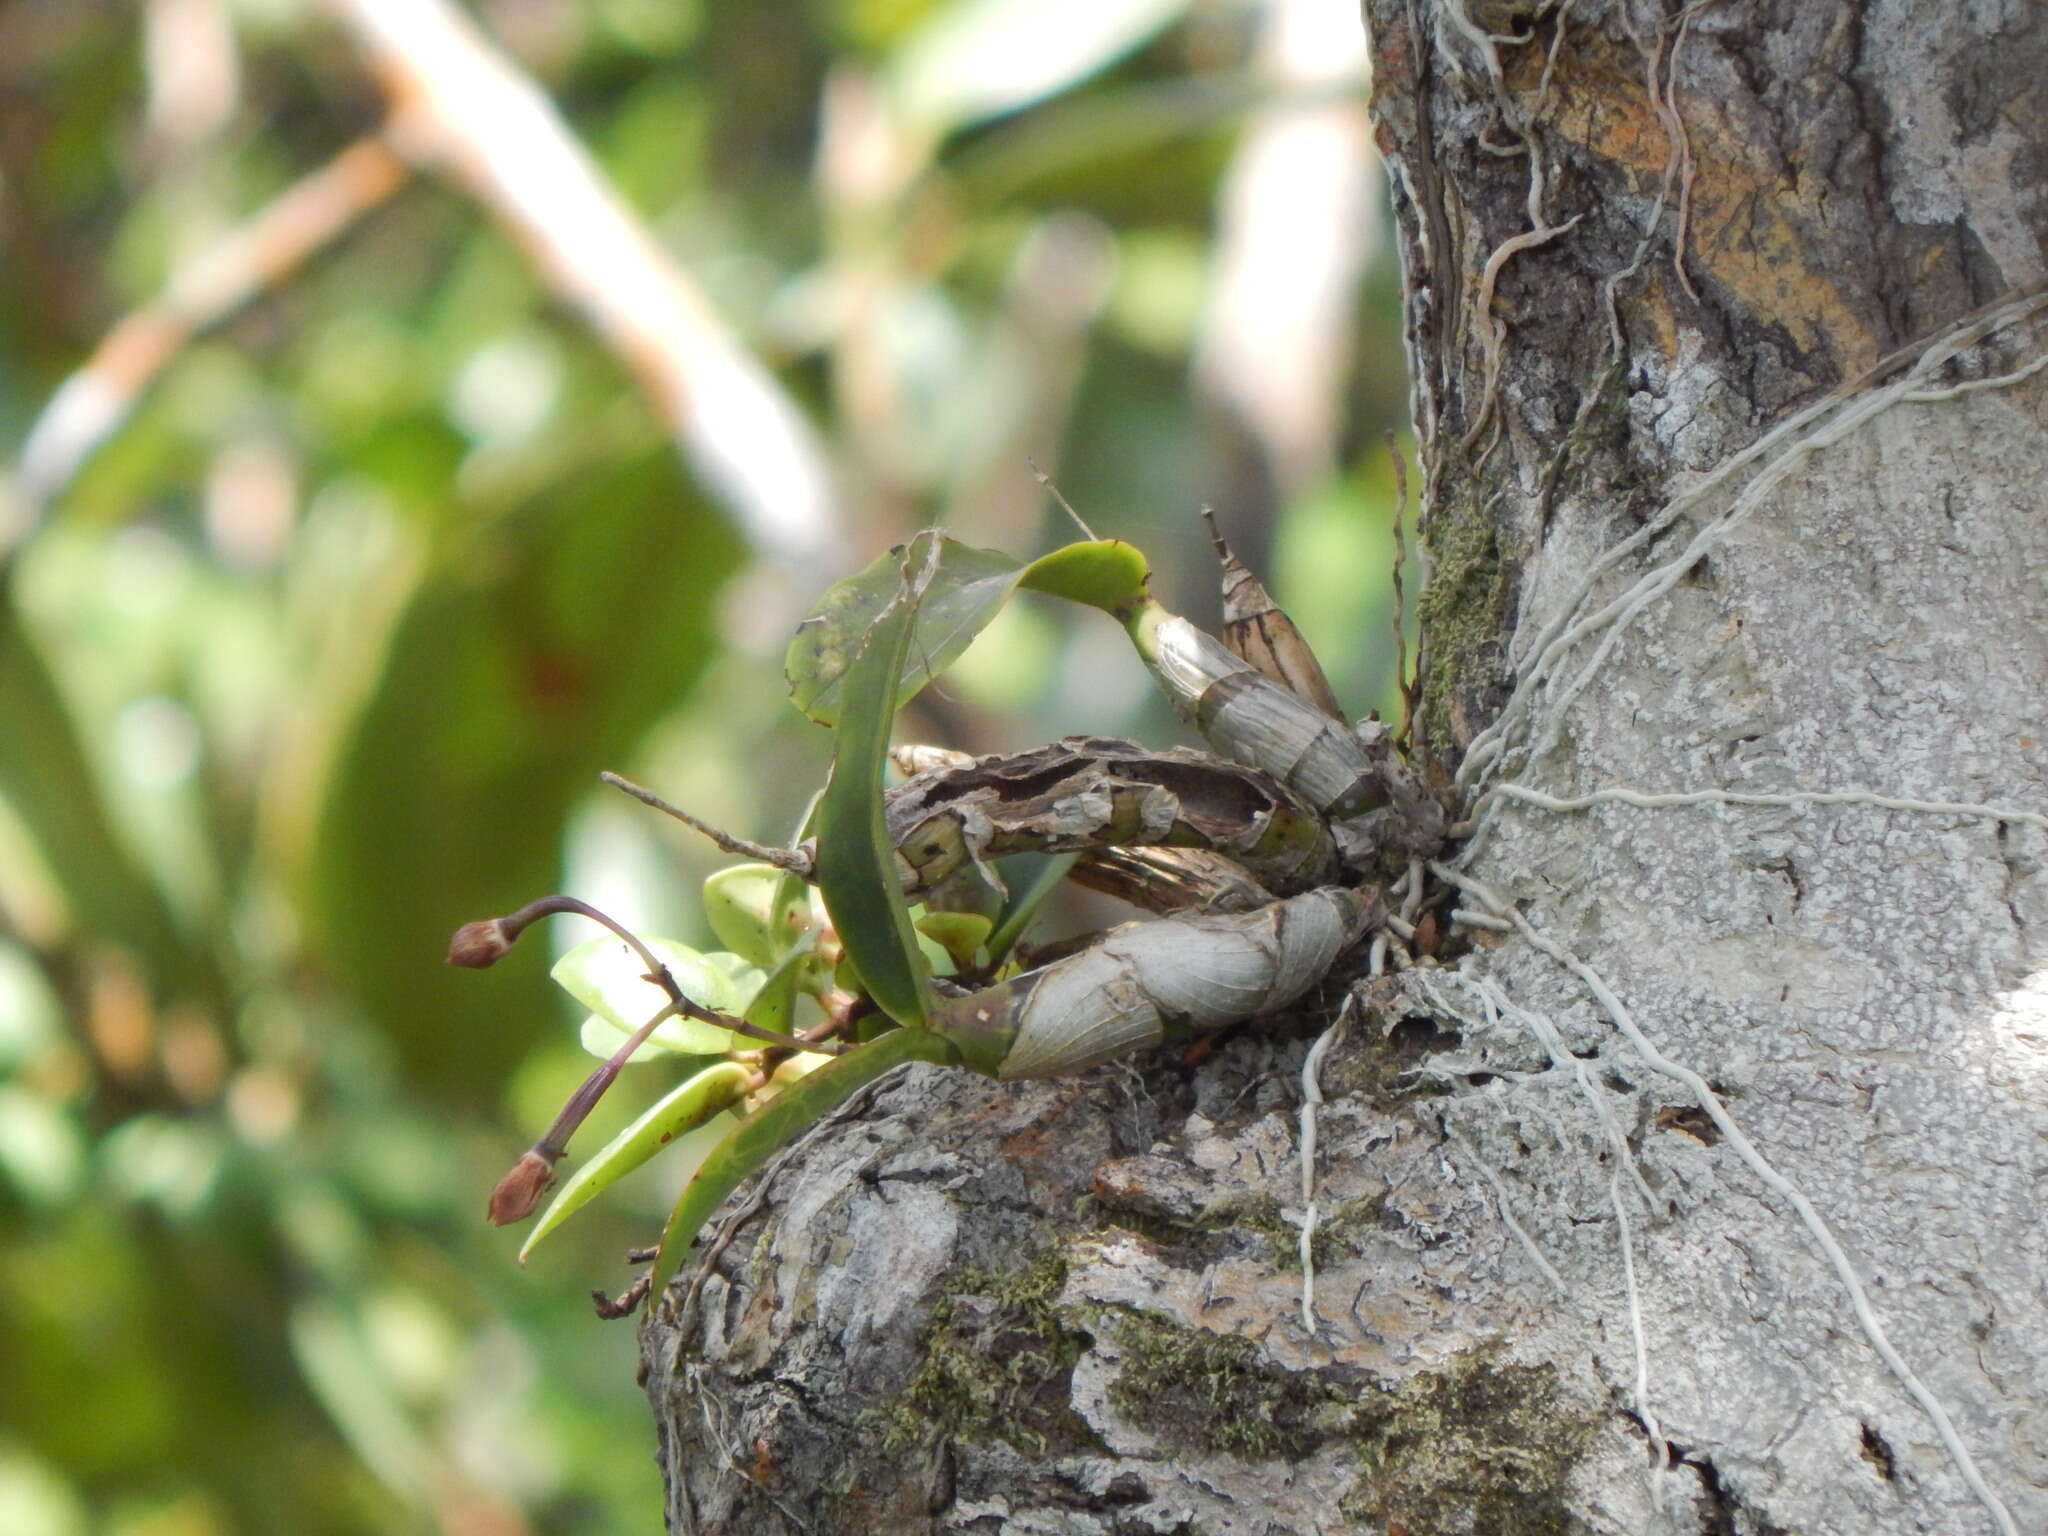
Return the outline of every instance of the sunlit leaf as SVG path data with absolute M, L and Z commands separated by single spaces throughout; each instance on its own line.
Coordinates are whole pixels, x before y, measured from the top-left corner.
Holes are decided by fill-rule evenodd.
M 800 1133 L 896 1066 L 912 1061 L 952 1062 L 955 1058 L 951 1045 L 926 1031 L 900 1028 L 833 1060 L 807 1076 L 748 1117 L 704 1161 L 681 1194 L 666 1225 L 652 1273 L 653 1295 L 660 1296 L 707 1218 L 740 1183 Z
M 672 450 L 589 467 L 571 497 L 546 497 L 513 518 L 447 540 L 382 651 L 369 658 L 368 695 L 334 714 L 335 755 L 317 789 L 315 846 L 306 869 L 307 926 L 319 935 L 323 957 L 392 1042 L 407 1082 L 421 1091 L 487 1101 L 547 1022 L 545 1012 L 507 1005 L 546 970 L 546 948 L 528 941 L 505 958 L 491 987 L 464 971 L 395 958 L 419 952 L 407 935 L 447 931 L 484 913 L 507 912 L 558 884 L 566 809 L 688 690 L 713 646 L 714 593 L 735 565 L 737 546 L 722 521 L 678 491 Z
M 705 918 L 721 944 L 748 961 L 763 968 L 773 966 L 787 947 L 787 939 L 777 933 L 777 907 L 785 875 L 768 864 L 744 863 L 717 870 L 702 883 L 702 906 Z
M 1145 598 L 1149 573 L 1147 562 L 1139 550 L 1124 541 L 1111 539 L 1071 543 L 1034 561 L 1019 574 L 1019 585 L 1103 610 L 1119 618 Z
M 522 1263 L 541 1240 L 599 1194 L 686 1133 L 702 1125 L 740 1099 L 752 1074 L 748 1067 L 732 1062 L 718 1062 L 697 1073 L 663 1097 L 584 1163 L 562 1185 L 521 1246 L 519 1258 Z
M 905 114 L 937 133 L 1017 109 L 1070 87 L 1133 49 L 1184 10 L 1185 0 L 955 0 L 912 37 L 899 55 L 889 81 Z
M 920 934 L 938 944 L 951 959 L 956 969 L 965 970 L 972 966 L 977 953 L 989 938 L 993 925 L 989 918 L 979 913 L 943 912 L 926 912 L 916 920 L 915 927 Z
M 553 966 L 553 978 L 594 1014 L 584 1027 L 583 1042 L 595 1054 L 607 1056 L 671 1000 L 659 983 L 648 980 L 646 963 L 630 945 L 609 934 L 576 945 Z M 760 985 L 760 971 L 722 963 L 672 940 L 653 938 L 644 941 L 688 999 L 714 1011 L 730 1014 L 741 1012 Z M 659 1054 L 717 1054 L 731 1048 L 731 1032 L 696 1019 L 672 1018 L 659 1026 L 632 1059 L 638 1061 Z M 603 1042 L 607 1028 L 613 1037 L 600 1048 L 593 1048 L 593 1039 Z

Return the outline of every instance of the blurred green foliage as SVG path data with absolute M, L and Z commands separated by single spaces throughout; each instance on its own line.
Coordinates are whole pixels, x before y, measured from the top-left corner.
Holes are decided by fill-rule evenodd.
M 125 421 L 47 501 L 0 480 L 0 1521 L 9 1536 L 208 1536 L 229 1532 L 646 1532 L 660 1526 L 660 1491 L 630 1325 L 596 1322 L 582 1292 L 625 1285 L 622 1250 L 650 1239 L 686 1170 L 657 1160 L 522 1272 L 480 1214 L 485 1194 L 586 1067 L 538 945 L 482 978 L 439 964 L 454 926 L 566 887 L 650 932 L 703 943 L 694 890 L 717 857 L 594 782 L 612 766 L 739 833 L 784 836 L 822 776 L 827 738 L 786 706 L 778 665 L 802 592 L 689 467 L 619 361 L 461 185 L 414 177 L 316 256 L 173 354 Z M 1140 544 L 1171 607 L 1214 615 L 1213 569 L 1193 511 L 1206 498 L 1317 644 L 1354 707 L 1391 705 L 1391 485 L 1378 435 L 1403 414 L 1391 261 L 1368 225 L 1327 323 L 1343 364 L 1321 389 L 1335 422 L 1309 471 L 1282 467 L 1270 433 L 1189 372 L 1218 329 L 1224 185 L 1260 115 L 1294 100 L 1358 113 L 1363 84 L 1309 87 L 1270 67 L 1280 3 L 1050 0 L 490 0 L 474 14 L 547 96 L 735 339 L 771 367 L 828 443 L 852 563 L 933 519 L 1025 559 L 1070 536 L 1022 464 L 1036 455 L 1100 533 Z M 277 195 L 383 120 L 379 85 L 336 12 L 284 0 L 85 1 L 0 9 L 0 426 L 10 458 L 101 337 Z M 1174 739 L 1120 635 L 1036 605 L 1009 611 L 911 715 L 936 740 L 980 751 L 1097 729 Z M 636 1064 L 578 1144 L 594 1149 L 672 1082 Z

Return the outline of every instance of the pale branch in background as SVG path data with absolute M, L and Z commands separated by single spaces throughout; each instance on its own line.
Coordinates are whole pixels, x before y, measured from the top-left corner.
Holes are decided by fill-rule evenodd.
M 31 427 L 19 457 L 19 486 L 34 503 L 46 504 L 62 492 L 94 452 L 120 427 L 167 364 L 198 335 L 226 319 L 297 270 L 310 257 L 342 236 L 405 184 L 407 168 L 380 138 L 370 137 L 353 144 L 320 169 L 298 181 L 215 246 L 175 273 L 158 297 L 116 323 L 82 366 L 60 385 Z
M 361 42 L 393 103 L 388 137 L 408 158 L 445 173 L 469 192 L 516 238 L 548 285 L 582 314 L 643 388 L 691 468 L 730 509 L 759 553 L 797 568 L 798 586 L 844 560 L 826 456 L 813 428 L 770 373 L 735 340 L 695 286 L 612 189 L 539 88 L 498 51 L 469 18 L 445 0 L 329 0 L 330 8 Z

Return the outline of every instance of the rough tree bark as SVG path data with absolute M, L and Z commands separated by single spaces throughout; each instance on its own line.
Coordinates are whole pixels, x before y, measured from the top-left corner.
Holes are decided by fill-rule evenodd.
M 1006 1086 L 915 1068 L 792 1158 L 690 1306 L 649 1323 L 644 1348 L 676 1531 L 2019 1533 L 2048 1529 L 2048 1248 L 2036 1203 L 2048 1144 L 2048 740 L 2039 705 L 2048 688 L 2048 373 L 2024 374 L 2043 354 L 2048 14 L 2029 6 L 1368 0 L 1378 118 L 1401 222 L 1435 584 L 1425 602 L 1425 730 L 1484 827 L 1453 869 L 1463 910 L 1495 913 L 1462 962 L 1388 979 L 1323 1064 L 1315 1330 L 1300 1320 L 1298 1110 L 1304 1045 L 1343 994 L 1334 986 L 1296 1030 L 1241 1034 L 1196 1067 L 1154 1060 L 1066 1081 Z M 1611 787 L 1762 795 L 1765 801 L 1544 808 Z

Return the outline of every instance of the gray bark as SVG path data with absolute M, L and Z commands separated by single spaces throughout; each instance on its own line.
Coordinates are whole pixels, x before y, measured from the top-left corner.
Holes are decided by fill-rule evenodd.
M 2048 373 L 1993 383 L 2043 356 L 2043 271 L 2048 20 L 2029 7 L 1864 5 L 1441 5 L 1369 0 L 1379 120 L 1401 220 L 1436 585 L 1425 605 L 1425 730 L 1485 827 L 1456 870 L 1526 926 L 1477 931 L 1464 958 L 1384 980 L 1323 1065 L 1315 1329 L 1303 1328 L 1295 1248 L 1301 1058 L 1343 988 L 1288 1028 L 1238 1036 L 1198 1064 L 1158 1058 L 1058 1082 L 1003 1085 L 913 1068 L 788 1163 L 691 1304 L 649 1321 L 645 1353 L 676 1531 L 1930 1533 L 2048 1530 L 2048 1247 L 2037 1205 L 2048 1140 L 2048 741 L 2038 704 L 2048 687 Z M 1609 787 L 1776 796 L 1789 803 L 1538 808 L 1500 784 L 1571 798 Z M 1956 324 L 2004 298 L 1977 337 Z

